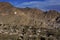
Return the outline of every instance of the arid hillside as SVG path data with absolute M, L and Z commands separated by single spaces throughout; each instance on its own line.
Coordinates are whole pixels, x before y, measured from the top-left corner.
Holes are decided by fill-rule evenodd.
M 43 26 L 44 27 L 46 25 L 46 27 L 48 26 L 49 23 L 57 23 L 57 21 L 60 21 L 59 18 L 60 17 L 60 13 L 57 12 L 57 11 L 54 10 L 51 10 L 46 12 L 43 11 L 39 9 L 36 9 L 36 8 L 28 8 L 28 7 L 27 8 L 17 8 L 12 6 L 12 5 L 6 2 L 2 2 L 0 3 L 0 20 L 1 22 L 0 23 L 7 24 L 9 23 L 9 24 L 18 24 L 18 25 L 30 25 L 30 26 L 35 26 L 38 27 L 38 26 Z M 58 19 L 57 18 L 58 18 Z M 56 19 L 57 19 L 57 20 Z M 43 26 L 44 25 L 44 26 Z
M 0 36 L 2 37 L 0 38 L 1 40 L 10 40 L 9 38 L 11 38 L 11 40 L 35 40 L 34 38 L 36 37 L 36 40 L 40 40 L 41 39 L 41 40 L 45 40 L 45 38 L 48 38 L 48 40 L 49 40 L 51 34 L 53 38 L 52 39 L 55 40 L 56 37 L 56 40 L 60 40 L 59 38 L 60 38 L 60 32 L 59 31 L 60 31 L 60 13 L 54 10 L 47 11 L 45 12 L 39 9 L 36 9 L 36 8 L 28 8 L 27 6 L 26 8 L 18 8 L 13 6 L 13 5 L 10 4 L 10 3 L 7 3 L 7 2 L 0 2 L 0 29 L 1 31 L 0 31 Z M 40 31 L 42 31 L 40 36 Z M 18 37 L 20 37 L 21 36 L 21 38 L 20 39 Z M 7 38 L 7 39 L 3 39 L 3 38 Z M 3 37 L 3 35 L 6 35 Z M 13 37 L 11 37 L 12 35 Z M 43 37 L 41 38 L 41 36 Z M 35 34 L 34 33 L 35 32 Z M 46 35 L 48 35 L 46 36 Z M 25 37 L 25 36 L 27 36 Z M 15 39 L 15 38 L 17 38 Z M 17 35 L 17 36 L 16 35 Z M 21 35 L 22 35 L 22 36 Z M 16 37 L 15 36 L 16 36 Z M 7 37 L 8 37 L 8 38 Z M 13 38 L 14 37 L 14 38 Z M 28 38 L 29 37 L 29 38 Z M 27 38 L 28 38 L 28 39 Z M 30 38 L 30 39 L 29 38 Z M 46 40 L 47 40 L 47 39 Z

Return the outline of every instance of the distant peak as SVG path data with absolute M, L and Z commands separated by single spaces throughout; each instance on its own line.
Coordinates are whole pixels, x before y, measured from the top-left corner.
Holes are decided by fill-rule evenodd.
M 11 7 L 12 5 L 10 3 L 6 2 L 0 2 L 0 7 Z
M 50 10 L 47 12 L 56 12 L 57 14 L 57 11 L 55 10 Z

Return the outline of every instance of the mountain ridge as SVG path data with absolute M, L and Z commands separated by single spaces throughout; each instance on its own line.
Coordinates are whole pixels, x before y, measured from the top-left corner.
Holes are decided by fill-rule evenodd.
M 17 7 L 11 6 L 11 4 L 10 3 L 4 3 L 4 2 L 3 3 L 0 3 L 0 7 L 2 7 L 2 8 L 0 8 L 1 12 L 0 12 L 0 16 L 1 16 L 0 20 L 2 23 L 5 23 L 5 24 L 8 23 L 11 24 L 14 23 L 14 24 L 19 24 L 19 25 L 30 25 L 30 26 L 33 26 L 36 25 L 36 26 L 39 26 L 42 21 L 43 24 L 42 25 L 46 25 L 46 23 L 53 22 L 53 23 L 57 21 L 55 20 L 57 17 L 60 17 L 60 13 L 54 10 L 50 10 L 50 11 L 45 12 L 39 9 L 36 9 L 36 8 L 28 8 L 27 6 L 26 8 L 16 8 Z M 3 6 L 1 6 L 2 4 Z M 4 7 L 4 6 L 6 6 Z M 50 21 L 48 22 L 48 21 Z M 6 5 L 5 4 L 6 4 Z M 5 8 L 6 7 L 6 8 Z M 6 9 L 7 9 L 7 10 Z M 12 19 L 12 20 L 11 20 Z M 44 24 L 45 23 L 45 24 Z

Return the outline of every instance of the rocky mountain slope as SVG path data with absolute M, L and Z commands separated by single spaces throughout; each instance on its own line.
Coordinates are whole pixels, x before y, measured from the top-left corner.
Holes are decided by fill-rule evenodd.
M 0 23 L 7 24 L 9 23 L 9 24 L 13 24 L 14 23 L 14 24 L 19 24 L 19 25 L 30 25 L 30 26 L 34 26 L 35 25 L 37 27 L 39 26 L 40 27 L 40 25 L 43 26 L 43 27 L 46 26 L 47 27 L 49 23 L 57 23 L 57 20 L 60 21 L 59 19 L 60 19 L 60 13 L 58 13 L 57 11 L 54 10 L 51 10 L 47 12 L 44 12 L 45 11 L 39 10 L 39 9 L 35 9 L 35 8 L 16 8 L 16 7 L 14 7 L 10 4 L 6 2 L 5 2 L 4 3 L 2 2 L 0 3 L 0 20 L 1 22 Z M 43 26 L 43 25 L 45 25 Z M 58 18 L 58 19 L 57 18 Z M 11 20 L 12 19 L 12 20 Z M 57 19 L 57 20 L 56 19 Z M 42 24 L 42 25 L 41 24 Z
M 50 10 L 50 11 L 45 12 L 39 9 L 36 9 L 36 8 L 28 8 L 28 7 L 27 8 L 17 8 L 13 6 L 10 3 L 7 3 L 7 2 L 0 2 L 0 30 L 2 30 L 3 29 L 3 31 L 0 31 L 0 33 L 2 33 L 3 36 L 3 33 L 10 33 L 10 31 L 15 30 L 16 29 L 18 33 L 20 31 L 24 28 L 26 30 L 24 27 L 27 27 L 27 28 L 30 27 L 31 28 L 31 27 L 34 27 L 34 28 L 46 28 L 46 29 L 52 29 L 55 32 L 54 30 L 55 30 L 55 28 L 57 29 L 57 28 L 60 28 L 60 13 L 54 10 Z M 12 32 L 12 35 L 13 35 L 13 33 L 15 33 L 15 32 Z M 18 28 L 19 30 L 17 30 Z M 6 31 L 4 31 L 5 29 Z M 7 38 L 6 40 L 8 40 Z M 18 40 L 20 40 L 19 38 Z M 28 40 L 28 39 L 25 39 Z M 22 27 L 22 26 L 24 26 Z M 9 27 L 11 27 L 9 28 Z M 16 28 L 14 29 L 14 28 Z M 8 31 L 6 32 L 6 31 Z M 9 35 L 7 34 L 7 35 Z M 60 29 L 59 30 L 60 30 Z M 36 30 L 37 31 L 37 30 Z M 40 32 L 40 31 L 39 32 Z M 57 32 L 56 32 L 57 33 Z M 27 33 L 28 34 L 28 33 Z M 59 34 L 60 35 L 60 34 Z M 14 40 L 14 39 L 13 39 Z M 17 40 L 17 39 L 16 39 Z M 23 39 L 22 39 L 23 40 Z M 32 40 L 33 40 L 33 39 Z M 40 39 L 39 40 L 40 40 Z M 42 39 L 41 40 L 42 40 Z

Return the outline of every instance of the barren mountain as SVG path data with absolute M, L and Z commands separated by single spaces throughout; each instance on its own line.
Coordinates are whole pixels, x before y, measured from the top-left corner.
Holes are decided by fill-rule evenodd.
M 27 28 L 31 26 L 35 28 L 47 28 L 47 29 L 52 29 L 53 32 L 58 33 L 54 31 L 54 28 L 60 28 L 60 13 L 54 10 L 47 11 L 45 12 L 39 9 L 36 9 L 36 8 L 28 8 L 27 6 L 26 8 L 19 8 L 12 6 L 10 3 L 7 3 L 7 2 L 0 2 L 0 30 L 5 27 L 7 27 L 8 30 L 8 27 L 12 27 L 12 29 L 9 28 L 9 30 L 6 31 L 13 30 L 14 28 L 13 27 L 15 27 L 16 28 L 16 25 L 17 25 L 18 29 L 20 29 L 20 30 L 17 30 L 18 32 L 22 30 L 22 25 L 24 27 L 27 26 Z M 29 30 L 28 29 L 25 29 L 28 33 L 30 33 L 28 32 Z M 12 32 L 13 34 L 14 32 Z M 6 40 L 8 40 L 7 38 Z M 9 32 L 6 32 L 9 33 Z M 60 34 L 57 34 L 60 35 Z M 2 26 L 1 25 L 2 24 Z M 6 26 L 5 26 L 6 25 Z M 8 26 L 9 25 L 9 26 Z M 3 26 L 3 27 L 2 27 Z M 13 27 L 12 27 L 13 26 Z M 1 27 L 2 27 L 2 28 Z M 5 31 L 5 30 L 4 31 Z M 27 31 L 28 30 L 28 31 Z M 39 31 L 40 32 L 40 31 Z M 49 31 L 50 32 L 50 31 Z M 9 35 L 9 34 L 8 34 Z M 22 39 L 23 40 L 23 39 Z M 28 39 L 27 39 L 28 40 Z M 33 39 L 32 39 L 33 40 Z M 41 40 L 42 40 L 42 39 Z M 55 39 L 54 39 L 55 40 Z
M 14 23 L 14 24 L 19 24 L 19 25 L 30 25 L 30 26 L 34 26 L 34 25 L 38 27 L 38 26 L 40 26 L 41 23 L 42 23 L 42 25 L 45 25 L 46 23 L 50 23 L 50 22 L 53 23 L 53 22 L 56 22 L 56 19 L 57 17 L 60 17 L 60 13 L 56 12 L 55 10 L 50 10 L 50 11 L 45 12 L 39 9 L 36 9 L 36 8 L 29 8 L 27 7 L 27 8 L 17 8 L 12 6 L 12 5 L 6 2 L 2 2 L 0 3 L 0 20 L 1 22 L 0 23 L 3 23 L 3 24 L 8 24 L 8 23 L 11 24 Z M 12 20 L 11 20 L 12 19 Z M 44 23 L 45 23 L 45 24 Z

